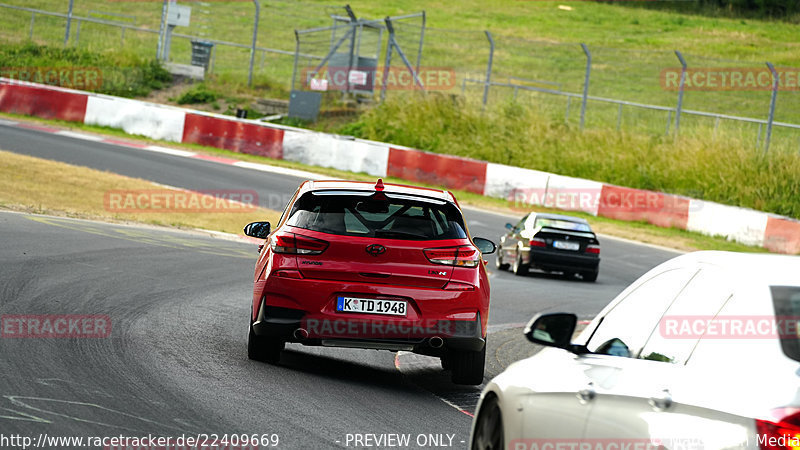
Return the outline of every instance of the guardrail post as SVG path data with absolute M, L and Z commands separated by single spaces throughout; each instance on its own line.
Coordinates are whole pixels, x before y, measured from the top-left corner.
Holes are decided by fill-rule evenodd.
M 252 87 L 253 71 L 256 48 L 258 28 L 259 23 L 260 11 L 260 0 L 253 0 L 256 9 L 254 21 L 254 25 L 249 65 L 248 83 L 248 87 Z
M 676 50 L 675 49 L 675 53 L 679 60 L 682 66 L 679 88 L 678 98 L 675 117 L 675 136 L 677 137 L 679 131 L 681 114 L 682 110 L 682 105 L 685 85 L 685 81 L 687 72 L 687 64 L 683 56 L 680 51 Z
M 779 80 L 777 72 L 773 65 L 769 62 L 765 62 L 773 77 L 773 85 L 766 133 L 765 141 L 764 154 L 768 152 L 770 144 L 771 135 L 773 124 L 778 90 L 779 84 Z
M 585 117 L 588 95 L 589 86 L 591 69 L 591 60 L 592 62 L 591 54 L 586 44 L 582 43 L 581 42 L 581 46 L 587 58 L 585 74 L 584 86 L 582 100 L 580 120 L 580 129 L 583 130 L 585 123 Z
M 71 23 L 73 12 L 73 8 L 74 0 L 69 0 L 68 13 L 67 15 L 66 26 L 64 41 L 64 46 L 67 46 L 69 40 Z
M 490 45 L 489 57 L 488 61 L 484 88 L 483 101 L 483 107 L 485 108 L 486 104 L 487 104 L 491 80 L 491 75 L 493 63 L 493 56 L 495 45 L 491 32 L 489 30 L 485 30 L 485 33 Z

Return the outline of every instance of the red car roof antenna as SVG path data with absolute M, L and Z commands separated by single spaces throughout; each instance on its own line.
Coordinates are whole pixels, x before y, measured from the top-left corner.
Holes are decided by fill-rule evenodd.
M 375 190 L 380 192 L 384 190 L 384 185 L 382 179 L 378 179 L 378 180 L 375 186 Z

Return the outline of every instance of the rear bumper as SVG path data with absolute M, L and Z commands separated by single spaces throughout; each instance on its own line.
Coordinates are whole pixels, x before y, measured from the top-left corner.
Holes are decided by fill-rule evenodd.
M 474 320 L 427 320 L 421 321 L 395 320 L 389 321 L 378 318 L 358 318 L 324 317 L 295 309 L 262 305 L 252 327 L 256 335 L 277 338 L 287 342 L 294 342 L 312 346 L 321 346 L 412 351 L 437 356 L 448 350 L 479 351 L 486 345 L 482 331 L 481 315 L 477 314 Z
M 592 256 L 563 251 L 552 250 L 548 249 L 537 249 L 531 248 L 529 252 L 529 259 L 531 267 L 535 267 L 543 270 L 552 271 L 594 271 L 598 270 L 600 260 L 599 256 Z

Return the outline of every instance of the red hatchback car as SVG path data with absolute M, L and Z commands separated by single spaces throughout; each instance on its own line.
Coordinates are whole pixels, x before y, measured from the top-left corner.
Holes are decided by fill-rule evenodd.
M 480 384 L 483 380 L 490 292 L 483 254 L 493 253 L 496 247 L 490 240 L 470 237 L 460 209 L 451 192 L 424 188 L 389 184 L 375 183 L 349 181 L 307 181 L 301 184 L 284 211 L 276 228 L 271 231 L 269 222 L 255 222 L 245 226 L 245 235 L 266 239 L 256 265 L 254 291 L 249 330 L 248 355 L 251 359 L 276 363 L 287 341 L 306 345 L 409 351 L 441 358 L 443 368 L 451 370 L 453 383 Z

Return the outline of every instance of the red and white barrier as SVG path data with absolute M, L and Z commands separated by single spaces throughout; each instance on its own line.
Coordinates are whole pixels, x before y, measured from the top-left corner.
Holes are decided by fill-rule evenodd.
M 387 171 L 389 148 L 384 144 L 376 143 L 333 135 L 302 130 L 288 130 L 284 132 L 283 143 L 284 154 L 283 159 L 311 165 L 331 168 L 358 173 L 365 173 L 380 177 L 386 177 Z
M 146 136 L 151 138 L 173 142 L 182 142 L 186 112 L 182 109 L 108 96 L 90 95 L 87 100 L 85 115 L 82 121 L 86 124 L 105 126 L 124 130 L 127 134 Z
M 767 213 L 657 192 L 622 187 L 544 172 L 350 138 L 138 101 L 43 85 L 0 78 L 0 111 L 119 128 L 129 133 L 172 142 L 192 143 L 353 172 L 365 173 L 378 177 L 392 177 L 467 191 L 520 203 L 588 213 L 594 215 L 630 221 L 645 221 L 659 226 L 690 230 L 752 245 L 763 246 L 771 251 L 794 254 L 800 253 L 800 221 Z M 244 166 L 251 163 L 184 152 L 188 156 Z M 178 154 L 182 151 L 165 149 L 165 153 Z M 157 151 L 157 147 L 147 146 L 143 150 Z
M 755 246 L 763 246 L 769 214 L 753 210 L 725 205 L 712 202 L 692 199 L 689 207 L 690 213 L 686 229 L 704 234 L 721 236 L 729 240 Z

